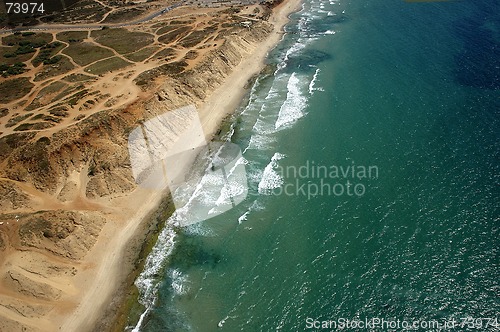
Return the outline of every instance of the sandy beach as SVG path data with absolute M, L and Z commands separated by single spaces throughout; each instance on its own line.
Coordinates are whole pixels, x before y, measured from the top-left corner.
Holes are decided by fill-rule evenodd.
M 143 238 L 148 228 L 147 223 L 151 215 L 158 207 L 166 192 L 137 188 L 129 195 L 113 198 L 112 207 L 108 213 L 109 222 L 105 224 L 96 242 L 81 264 L 85 269 L 75 276 L 78 289 L 72 297 L 65 299 L 66 305 L 64 310 L 53 310 L 49 315 L 49 321 L 62 322 L 58 327 L 47 325 L 43 329 L 49 330 L 72 331 L 92 331 L 100 320 L 106 319 L 103 315 L 111 303 L 115 304 L 123 299 L 121 295 L 117 294 L 117 290 L 124 285 L 130 272 L 130 264 L 124 263 L 132 257 L 137 257 L 134 251 L 139 249 L 135 246 L 131 245 L 132 239 Z M 274 30 L 267 39 L 237 65 L 221 86 L 208 96 L 204 102 L 199 108 L 200 117 L 207 140 L 211 139 L 225 117 L 236 109 L 245 93 L 245 85 L 250 78 L 262 69 L 266 55 L 281 40 L 283 27 L 288 21 L 288 15 L 299 8 L 301 0 L 287 0 L 274 9 L 269 21 L 274 25 Z M 102 199 L 103 205 L 110 206 L 111 201 L 106 201 Z
M 245 59 L 234 69 L 234 73 L 227 78 L 224 84 L 219 87 L 204 103 L 201 107 L 200 112 L 201 120 L 207 137 L 210 137 L 218 128 L 222 119 L 237 108 L 246 92 L 244 87 L 248 80 L 262 69 L 266 57 L 270 50 L 272 50 L 283 36 L 283 28 L 288 21 L 288 16 L 292 13 L 300 9 L 301 0 L 286 0 L 274 9 L 274 15 L 270 17 L 270 21 L 275 27 L 273 33 L 250 55 Z

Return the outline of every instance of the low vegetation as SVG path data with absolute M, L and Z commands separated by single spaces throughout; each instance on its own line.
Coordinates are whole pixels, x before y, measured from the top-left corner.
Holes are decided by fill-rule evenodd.
M 106 58 L 112 57 L 114 54 L 111 50 L 97 46 L 91 43 L 85 42 L 71 43 L 63 52 L 65 54 L 71 57 L 75 63 L 81 66 L 85 66 L 96 61 Z
M 51 58 L 50 62 L 35 76 L 34 81 L 42 81 L 52 77 L 54 77 L 68 72 L 75 68 L 74 66 L 66 56 L 59 55 L 55 57 L 56 59 Z
M 191 33 L 186 37 L 182 39 L 179 43 L 182 46 L 186 48 L 190 48 L 201 43 L 203 41 L 209 37 L 216 31 L 217 31 L 217 27 L 211 27 L 207 28 L 203 30 L 198 30 Z
M 64 80 L 71 83 L 88 81 L 94 79 L 94 77 L 88 75 L 82 74 L 71 74 L 67 76 L 62 79 Z
M 68 22 L 97 22 L 103 19 L 108 10 L 105 6 L 96 1 L 90 0 L 83 0 L 79 1 L 77 6 L 72 6 L 68 8 L 64 11 L 55 13 L 51 15 L 48 15 L 42 18 L 43 22 L 65 23 Z
M 25 113 L 27 114 L 23 114 L 15 116 L 10 119 L 9 120 L 5 126 L 8 128 L 8 127 L 12 127 L 16 125 L 22 121 L 32 116 L 34 114 L 32 113 Z
M 155 54 L 155 58 L 158 59 L 169 61 L 177 56 L 177 52 L 175 49 L 171 48 L 166 48 Z
M 191 29 L 190 27 L 179 27 L 163 35 L 158 38 L 158 41 L 165 44 L 169 44 L 187 35 Z
M 126 61 L 122 59 L 117 57 L 111 58 L 99 61 L 89 66 L 85 70 L 86 72 L 97 75 L 101 75 L 106 73 L 112 71 L 124 68 L 132 64 L 132 63 Z
M 6 36 L 2 38 L 2 45 L 8 46 L 23 45 L 31 44 L 32 45 L 39 45 L 38 47 L 42 46 L 49 43 L 53 40 L 52 34 L 46 33 L 24 32 L 25 33 L 16 32 L 16 33 Z
M 3 77 L 7 77 L 21 74 L 27 71 L 26 68 L 26 64 L 22 62 L 17 62 L 16 64 L 10 65 L 4 64 L 0 64 L 0 75 Z
M 136 52 L 124 55 L 124 57 L 131 61 L 136 62 L 141 62 L 145 60 L 154 54 L 159 48 L 154 46 L 152 47 L 147 47 L 140 50 Z
M 52 83 L 40 90 L 37 97 L 39 98 L 43 98 L 47 96 L 48 95 L 52 95 L 60 91 L 68 85 L 60 81 L 56 81 Z
M 132 32 L 122 28 L 115 29 L 105 29 L 92 31 L 91 36 L 99 43 L 105 46 L 112 48 L 121 54 L 125 54 L 135 52 L 151 44 L 154 40 L 153 35 L 142 32 Z
M 122 9 L 119 9 L 109 14 L 104 21 L 106 23 L 114 23 L 119 22 L 130 21 L 136 19 L 138 19 L 143 13 L 144 15 L 144 11 L 134 8 L 126 8 Z
M 144 89 L 152 83 L 157 76 L 164 75 L 175 76 L 183 72 L 188 66 L 187 62 L 183 61 L 178 61 L 176 62 L 168 63 L 161 66 L 157 68 L 141 73 L 134 81 L 137 85 Z
M 52 43 L 42 46 L 39 53 L 32 61 L 33 66 L 38 67 L 41 63 L 46 64 L 52 64 L 58 62 L 61 58 L 56 58 L 56 54 L 65 46 L 60 42 L 57 41 Z
M 88 34 L 88 32 L 84 31 L 65 31 L 67 32 L 63 32 L 57 33 L 56 38 L 61 41 L 68 43 L 80 42 L 87 38 Z
M 114 94 L 120 84 L 137 84 L 143 90 L 152 84 L 161 83 L 157 78 L 168 76 L 178 78 L 188 69 L 198 65 L 198 60 L 217 46 L 215 38 L 238 32 L 240 27 L 236 25 L 226 29 L 220 27 L 233 17 L 235 10 L 226 11 L 217 9 L 204 16 L 186 15 L 176 19 L 141 24 L 138 31 L 126 28 L 114 28 L 106 26 L 98 30 L 82 31 L 63 31 L 54 33 L 28 32 L 11 34 L 2 38 L 0 48 L 0 103 L 13 104 L 1 110 L 0 137 L 6 132 L 40 130 L 51 127 L 66 118 L 68 122 L 80 120 L 96 113 L 102 113 L 98 106 L 114 107 L 136 96 L 135 88 L 128 94 Z M 125 2 L 106 2 L 106 7 L 96 0 L 81 0 L 59 17 L 47 17 L 43 20 L 64 22 L 69 16 L 74 24 L 97 23 L 94 19 L 101 18 L 104 12 L 111 12 L 103 23 L 137 19 L 158 4 Z M 6 123 L 12 129 L 5 130 Z
M 4 104 L 9 103 L 16 100 L 21 98 L 28 94 L 32 89 L 34 85 L 29 81 L 29 78 L 25 77 L 20 77 L 22 78 L 17 78 L 6 80 L 0 83 L 0 103 Z
M 38 122 L 36 123 L 24 123 L 15 128 L 14 127 L 14 131 L 18 131 L 37 130 L 41 130 L 49 128 L 54 126 L 54 124 L 53 123 L 45 122 Z

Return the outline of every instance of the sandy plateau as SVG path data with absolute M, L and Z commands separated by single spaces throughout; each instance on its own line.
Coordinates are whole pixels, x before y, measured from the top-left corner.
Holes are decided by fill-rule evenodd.
M 279 40 L 288 14 L 299 7 L 299 0 L 287 0 L 280 4 L 266 3 L 251 6 L 210 8 L 180 7 L 146 22 L 124 27 L 114 26 L 119 19 L 135 20 L 168 4 L 168 0 L 136 4 L 125 10 L 106 5 L 106 1 L 87 0 L 84 7 L 73 9 L 65 19 L 77 17 L 79 24 L 100 24 L 106 28 L 75 31 L 52 30 L 2 34 L 0 84 L 0 331 L 93 331 L 113 301 L 118 288 L 126 282 L 137 254 L 137 245 L 151 226 L 149 216 L 158 206 L 165 193 L 152 191 L 137 186 L 132 175 L 127 146 L 128 134 L 146 120 L 186 105 L 197 106 L 207 141 L 216 132 L 223 118 L 241 102 L 247 81 L 262 68 L 265 55 Z M 53 19 L 49 23 L 66 24 Z

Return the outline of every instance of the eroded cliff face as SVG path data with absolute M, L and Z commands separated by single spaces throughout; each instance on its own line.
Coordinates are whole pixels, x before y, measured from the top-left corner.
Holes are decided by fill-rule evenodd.
M 76 305 L 67 302 L 67 298 L 80 292 L 74 282 L 75 277 L 85 266 L 85 256 L 93 247 L 106 223 L 119 221 L 122 216 L 116 210 L 116 204 L 126 204 L 127 198 L 137 187 L 132 175 L 127 146 L 129 133 L 144 121 L 174 109 L 192 104 L 199 106 L 224 80 L 243 59 L 251 55 L 273 29 L 269 23 L 263 21 L 254 24 L 251 29 L 241 27 L 227 35 L 219 36 L 214 42 L 221 44 L 218 48 L 207 53 L 194 66 L 183 66 L 174 72 L 168 72 L 157 69 L 150 70 L 142 76 L 155 79 L 142 86 L 143 98 L 120 108 L 100 111 L 73 125 L 63 128 L 48 135 L 43 133 L 16 133 L 0 137 L 0 331 L 22 330 L 27 331 L 52 330 L 58 324 L 49 320 L 47 314 L 52 311 Z
M 151 116 L 163 113 L 165 109 L 172 110 L 191 104 L 199 106 L 215 89 L 221 85 L 224 80 L 241 61 L 242 59 L 251 55 L 259 45 L 258 44 L 268 36 L 272 30 L 272 25 L 262 22 L 253 25 L 251 29 L 241 29 L 238 34 L 234 33 L 230 35 L 224 36 L 223 44 L 216 50 L 207 54 L 194 68 L 188 69 L 181 73 L 168 76 L 160 86 L 156 94 L 156 98 L 153 98 L 146 103 L 146 110 L 151 113 L 147 114 Z

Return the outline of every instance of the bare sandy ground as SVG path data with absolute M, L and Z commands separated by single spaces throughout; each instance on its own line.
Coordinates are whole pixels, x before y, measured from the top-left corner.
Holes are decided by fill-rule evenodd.
M 55 329 L 62 331 L 89 331 L 93 329 L 97 321 L 102 318 L 102 313 L 113 297 L 128 271 L 124 271 L 122 263 L 127 252 L 130 241 L 140 229 L 141 222 L 151 214 L 158 207 L 164 192 L 147 190 L 143 188 L 138 188 L 131 194 L 124 197 L 119 197 L 102 203 L 107 206 L 114 206 L 110 215 L 111 221 L 106 224 L 94 246 L 86 257 L 84 265 L 89 268 L 78 275 L 75 283 L 79 289 L 68 301 L 67 311 L 52 311 L 49 320 L 63 322 Z M 287 0 L 274 9 L 274 13 L 269 20 L 274 24 L 274 30 L 267 40 L 252 54 L 239 64 L 227 78 L 224 84 L 208 97 L 206 101 L 199 110 L 201 121 L 208 141 L 216 131 L 222 120 L 239 105 L 245 92 L 244 87 L 248 80 L 260 71 L 263 66 L 263 61 L 268 53 L 282 37 L 282 28 L 288 21 L 288 15 L 299 8 L 301 0 Z

